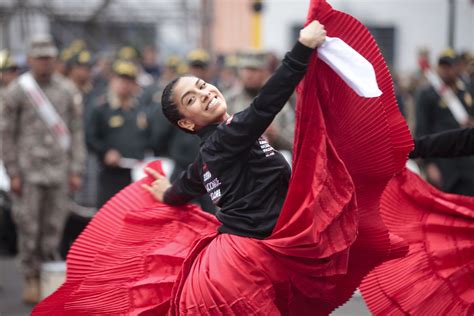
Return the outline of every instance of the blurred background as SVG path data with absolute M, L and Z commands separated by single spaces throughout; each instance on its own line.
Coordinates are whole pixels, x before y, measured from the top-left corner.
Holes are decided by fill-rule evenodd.
M 43 267 L 40 281 L 44 298 L 64 276 L 64 267 L 61 263 L 74 240 L 106 200 L 123 187 L 137 178 L 144 161 L 156 156 L 165 159 L 170 177 L 174 178 L 192 160 L 198 149 L 199 140 L 172 127 L 161 114 L 161 93 L 166 83 L 178 75 L 190 73 L 218 86 L 227 99 L 231 112 L 239 111 L 250 102 L 296 40 L 305 18 L 310 0 L 0 0 L 0 101 L 3 156 L 0 156 L 0 315 L 27 315 L 34 304 L 35 292 L 24 293 L 32 279 L 25 278 L 17 259 L 19 234 L 15 224 L 14 203 L 10 186 L 12 178 L 1 162 L 8 160 L 7 154 L 16 150 L 16 140 L 6 138 L 12 125 L 8 110 L 15 95 L 13 86 L 17 77 L 31 69 L 31 44 L 39 35 L 50 34 L 51 43 L 59 51 L 54 57 L 54 74 L 73 84 L 75 93 L 81 95 L 81 111 L 83 146 L 76 148 L 78 156 L 83 156 L 82 186 L 74 193 L 69 193 L 66 198 L 70 200 L 61 240 L 54 266 Z M 447 129 L 419 110 L 424 102 L 423 92 L 430 83 L 425 76 L 427 69 L 436 71 L 445 66 L 454 69 L 459 94 L 471 119 L 473 114 L 472 105 L 474 66 L 474 0 L 327 0 L 333 7 L 354 16 L 368 27 L 380 47 L 393 76 L 395 92 L 400 109 L 414 134 L 417 126 L 436 126 L 431 132 Z M 102 135 L 104 126 L 126 128 L 120 115 L 102 122 L 98 119 L 104 106 L 113 104 L 114 96 L 120 96 L 134 104 L 133 117 L 138 125 L 126 132 L 127 138 L 114 135 L 115 156 L 101 150 L 99 145 L 107 141 Z M 295 99 L 291 98 L 288 105 L 265 134 L 272 146 L 281 151 L 290 159 L 293 137 Z M 333 315 L 369 315 L 361 297 L 357 296 Z M 207 198 L 196 201 L 208 212 L 215 212 L 215 208 Z M 137 142 L 142 144 L 131 153 L 129 145 Z M 110 188 L 107 183 L 120 182 L 121 186 Z M 468 161 L 465 168 L 474 170 L 474 163 Z M 442 189 L 451 191 L 441 183 L 431 181 Z M 452 128 L 465 126 L 455 122 L 448 126 Z M 21 130 L 29 127 L 21 124 L 13 127 Z M 430 181 L 429 170 L 423 175 Z

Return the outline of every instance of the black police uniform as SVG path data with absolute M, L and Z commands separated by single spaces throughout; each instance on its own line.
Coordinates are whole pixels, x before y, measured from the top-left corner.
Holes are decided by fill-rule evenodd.
M 90 126 L 86 133 L 87 146 L 97 153 L 99 158 L 102 163 L 102 169 L 99 176 L 99 183 L 98 206 L 99 208 L 114 195 L 119 191 L 132 182 L 131 177 L 131 170 L 127 168 L 105 166 L 103 162 L 106 152 L 111 149 L 115 149 L 125 158 L 129 158 L 142 160 L 147 149 L 151 147 L 151 129 L 147 112 L 140 105 L 135 105 L 126 110 L 120 107 L 112 107 L 109 101 L 93 109 L 90 121 Z
M 272 148 L 261 136 L 277 114 L 282 108 L 305 73 L 309 58 L 313 50 L 298 42 L 285 57 L 280 67 L 268 81 L 248 108 L 236 114 L 221 124 L 207 126 L 198 131 L 202 141 L 198 157 L 181 175 L 165 193 L 164 201 L 169 204 L 181 204 L 207 192 L 215 204 L 221 208 L 216 215 L 222 224 L 219 228 L 220 232 L 256 238 L 265 238 L 271 234 L 286 196 L 291 172 L 288 164 L 283 156 Z
M 461 127 L 452 114 L 447 105 L 441 98 L 432 86 L 427 86 L 420 90 L 417 96 L 416 119 L 416 132 L 415 134 L 417 138 L 423 136 L 453 129 L 457 129 Z M 443 180 L 442 190 L 446 192 L 474 196 L 474 157 L 461 157 L 463 158 L 444 159 L 440 158 L 430 159 L 424 162 L 428 163 L 431 162 L 436 164 L 439 168 L 442 174 Z M 468 91 L 464 89 L 457 89 L 456 94 L 470 116 L 474 116 L 474 111 L 472 103 L 472 97 Z

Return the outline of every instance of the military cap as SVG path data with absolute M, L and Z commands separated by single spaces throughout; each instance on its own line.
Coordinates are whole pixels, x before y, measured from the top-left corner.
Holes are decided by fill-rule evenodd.
M 438 58 L 438 64 L 441 65 L 453 65 L 458 60 L 457 57 L 458 57 L 456 53 L 453 49 L 449 48 L 444 50 L 440 53 L 440 54 Z
M 74 55 L 73 51 L 68 47 L 61 50 L 61 52 L 59 54 L 59 60 L 65 63 L 67 63 Z
M 33 36 L 30 42 L 28 53 L 29 56 L 34 58 L 43 57 L 55 57 L 59 54 L 57 48 L 54 43 L 52 36 L 48 34 L 40 34 Z
M 133 60 L 139 57 L 137 49 L 131 46 L 124 46 L 119 50 L 118 55 L 117 55 L 119 59 L 124 60 Z
M 165 66 L 168 67 L 175 67 L 177 68 L 182 62 L 182 61 L 180 57 L 176 55 L 170 55 L 165 61 Z
M 225 67 L 232 68 L 236 68 L 238 65 L 239 60 L 238 56 L 234 54 L 232 54 L 225 56 L 224 61 L 224 63 Z
M 0 51 L 0 71 L 4 71 L 13 70 L 17 69 L 18 67 L 14 60 L 12 59 L 10 54 L 8 50 L 6 49 Z
M 87 47 L 85 41 L 81 39 L 75 39 L 70 43 L 69 48 L 72 52 L 74 54 L 79 53 L 79 52 L 87 49 Z
M 68 64 L 73 65 L 79 65 L 88 67 L 92 67 L 94 63 L 93 57 L 89 50 L 82 50 L 73 56 L 68 62 Z
M 264 51 L 253 49 L 247 49 L 249 50 L 240 51 L 238 55 L 238 67 L 241 68 L 265 69 L 269 67 L 269 63 L 268 54 Z
M 135 64 L 127 60 L 121 60 L 119 59 L 114 62 L 112 66 L 112 69 L 115 74 L 119 76 L 134 80 L 137 78 L 138 74 L 138 69 Z
M 187 56 L 187 62 L 189 66 L 194 67 L 206 67 L 209 65 L 210 61 L 210 56 L 205 50 L 201 49 L 197 49 L 190 51 Z

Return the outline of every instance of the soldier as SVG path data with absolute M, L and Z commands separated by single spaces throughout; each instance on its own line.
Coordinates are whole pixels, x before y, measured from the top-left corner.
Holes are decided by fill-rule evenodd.
M 119 191 L 132 182 L 130 161 L 144 159 L 146 150 L 151 147 L 151 129 L 147 112 L 144 107 L 139 105 L 135 97 L 139 88 L 136 81 L 138 73 L 136 66 L 130 61 L 117 60 L 112 67 L 114 74 L 111 79 L 107 96 L 93 111 L 91 116 L 90 125 L 86 132 L 87 146 L 98 155 L 102 169 L 99 175 L 99 188 L 97 206 L 100 207 Z
M 239 53 L 238 60 L 239 74 L 239 78 L 241 82 L 241 86 L 229 93 L 226 97 L 228 101 L 229 109 L 230 113 L 240 112 L 247 107 L 258 93 L 260 89 L 265 83 L 271 74 L 269 54 L 259 50 L 247 50 Z M 293 142 L 294 124 L 294 111 L 288 102 L 264 134 L 268 140 L 270 144 L 278 150 L 284 150 L 291 151 Z
M 3 137 L 3 158 L 10 181 L 13 195 L 13 211 L 19 237 L 19 257 L 26 284 L 23 294 L 23 300 L 28 303 L 37 303 L 40 297 L 39 288 L 40 265 L 42 261 L 59 259 L 58 248 L 67 214 L 68 182 L 70 191 L 79 189 L 84 155 L 83 133 L 82 129 L 81 96 L 74 93 L 71 84 L 53 72 L 57 50 L 50 35 L 38 35 L 32 39 L 28 53 L 28 62 L 31 70 L 21 76 L 9 86 L 6 94 Z
M 450 89 L 454 94 L 454 98 L 458 99 L 461 105 L 461 109 L 467 113 L 467 120 L 460 122 L 456 119 L 453 110 L 449 105 L 451 101 L 445 97 L 440 97 L 441 91 L 437 91 L 432 84 L 421 87 L 418 93 L 416 103 L 416 137 L 420 137 L 426 135 L 472 125 L 473 118 L 474 113 L 472 97 L 465 85 L 460 79 L 456 70 L 456 56 L 453 50 L 446 50 L 440 56 L 438 62 L 437 74 L 442 81 L 445 89 Z M 433 159 L 425 160 L 424 165 L 427 177 L 430 182 L 446 192 L 474 196 L 474 158 L 469 157 L 444 160 L 446 159 Z

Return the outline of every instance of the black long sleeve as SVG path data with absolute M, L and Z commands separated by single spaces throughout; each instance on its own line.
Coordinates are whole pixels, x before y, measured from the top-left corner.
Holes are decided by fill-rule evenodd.
M 457 129 L 425 136 L 419 137 L 415 139 L 415 148 L 409 155 L 410 158 L 450 158 L 463 156 L 474 155 L 474 128 L 466 128 L 462 129 Z
M 298 43 L 285 57 L 282 64 L 267 82 L 258 95 L 246 109 L 235 114 L 223 123 L 203 127 L 198 133 L 202 140 L 199 153 L 195 162 L 188 167 L 164 194 L 164 201 L 169 204 L 181 204 L 207 191 L 214 204 L 221 208 L 215 214 L 222 224 L 219 228 L 220 232 L 258 238 L 264 238 L 270 235 L 279 215 L 285 199 L 291 174 L 290 167 L 283 156 L 269 145 L 261 136 L 287 101 L 304 75 L 313 49 Z

